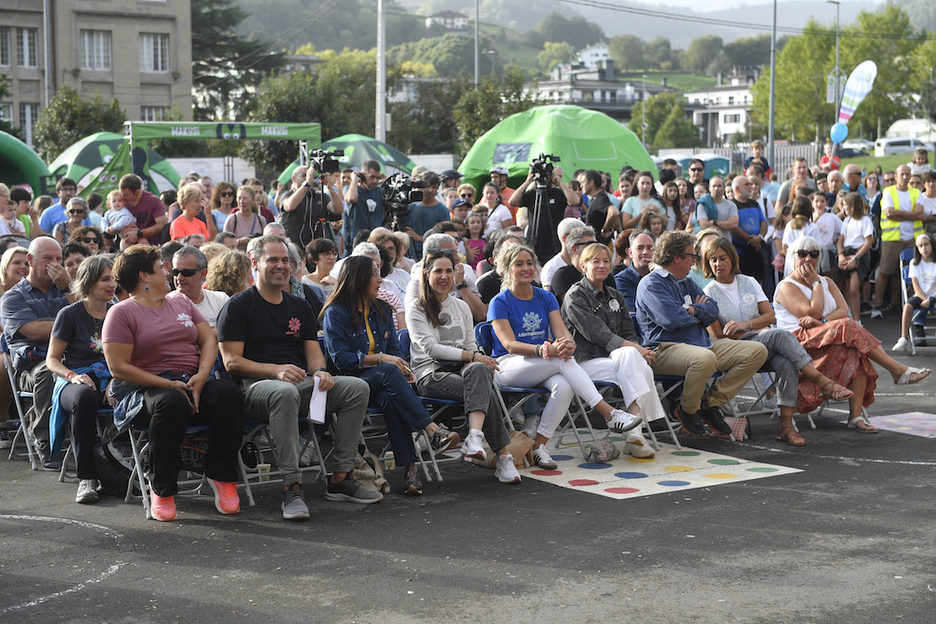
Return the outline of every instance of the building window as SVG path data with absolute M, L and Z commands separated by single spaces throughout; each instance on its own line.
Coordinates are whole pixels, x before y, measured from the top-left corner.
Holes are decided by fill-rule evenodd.
M 164 73 L 169 71 L 168 66 L 169 35 L 163 34 L 156 34 L 142 33 L 140 36 L 140 72 Z
M 723 117 L 723 123 L 740 123 L 740 114 L 725 114 Z
M 39 112 L 39 104 L 34 104 L 20 103 L 19 108 L 19 125 L 25 139 L 25 143 L 31 147 L 33 146 L 32 133 L 33 126 L 38 118 Z
M 735 100 L 734 96 L 728 96 L 728 103 L 729 105 L 733 105 Z
M 0 121 L 12 123 L 12 104 L 8 103 L 0 103 Z
M 38 67 L 37 43 L 38 35 L 38 29 L 30 28 L 17 28 L 17 43 L 16 41 L 18 64 L 21 67 Z
M 145 122 L 156 122 L 164 120 L 166 109 L 162 107 L 143 106 L 141 109 L 141 120 Z
M 92 70 L 111 70 L 111 32 L 107 31 L 82 30 L 80 34 L 81 46 L 81 69 Z
M 11 62 L 10 37 L 10 27 L 0 27 L 0 66 L 10 66 Z

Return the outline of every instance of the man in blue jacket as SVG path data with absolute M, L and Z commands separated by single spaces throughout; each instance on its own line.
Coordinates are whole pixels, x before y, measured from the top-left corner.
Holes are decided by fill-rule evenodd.
M 706 328 L 718 318 L 718 304 L 706 296 L 688 276 L 696 257 L 693 234 L 683 231 L 665 232 L 656 243 L 653 260 L 658 267 L 638 283 L 636 299 L 637 319 L 643 338 L 643 346 L 655 350 L 656 358 L 652 367 L 657 374 L 681 376 L 685 378 L 681 399 L 674 412 L 686 434 L 705 437 L 704 421 L 715 431 L 728 436 L 732 432 L 719 410 L 735 396 L 766 360 L 767 350 L 762 344 L 743 340 L 722 339 L 712 342 Z M 724 373 L 705 395 L 706 384 L 715 372 Z

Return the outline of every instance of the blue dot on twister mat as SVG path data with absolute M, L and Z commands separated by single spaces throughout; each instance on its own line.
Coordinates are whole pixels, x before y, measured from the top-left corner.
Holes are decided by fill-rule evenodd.
M 579 468 L 586 469 L 603 469 L 610 468 L 612 464 L 604 463 L 583 463 L 578 465 Z
M 690 485 L 690 482 L 684 481 L 679 481 L 674 480 L 670 481 L 659 481 L 657 485 L 677 487 Z
M 632 479 L 647 478 L 648 474 L 637 472 L 620 472 L 615 474 L 616 477 L 624 479 Z
M 551 455 L 552 459 L 555 461 L 568 461 L 573 459 L 573 456 L 563 455 Z

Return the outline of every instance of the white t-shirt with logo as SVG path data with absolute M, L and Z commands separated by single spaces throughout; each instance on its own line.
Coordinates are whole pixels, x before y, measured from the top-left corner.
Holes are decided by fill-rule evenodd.
M 844 237 L 844 247 L 850 247 L 856 250 L 860 249 L 864 245 L 867 236 L 874 236 L 874 226 L 871 218 L 867 216 L 863 216 L 860 220 L 856 220 L 851 217 L 846 217 L 843 224 L 842 234 Z
M 909 276 L 918 280 L 921 289 L 926 296 L 930 297 L 936 294 L 936 263 L 926 262 L 921 259 L 917 265 L 911 262 L 908 268 Z

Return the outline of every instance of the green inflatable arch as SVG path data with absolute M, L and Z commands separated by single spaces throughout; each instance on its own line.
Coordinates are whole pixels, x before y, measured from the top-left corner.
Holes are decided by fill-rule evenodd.
M 18 185 L 28 184 L 31 188 L 34 195 L 48 194 L 50 189 L 55 189 L 48 167 L 30 147 L 15 137 L 5 132 L 0 131 L 0 181 L 11 187 Z

